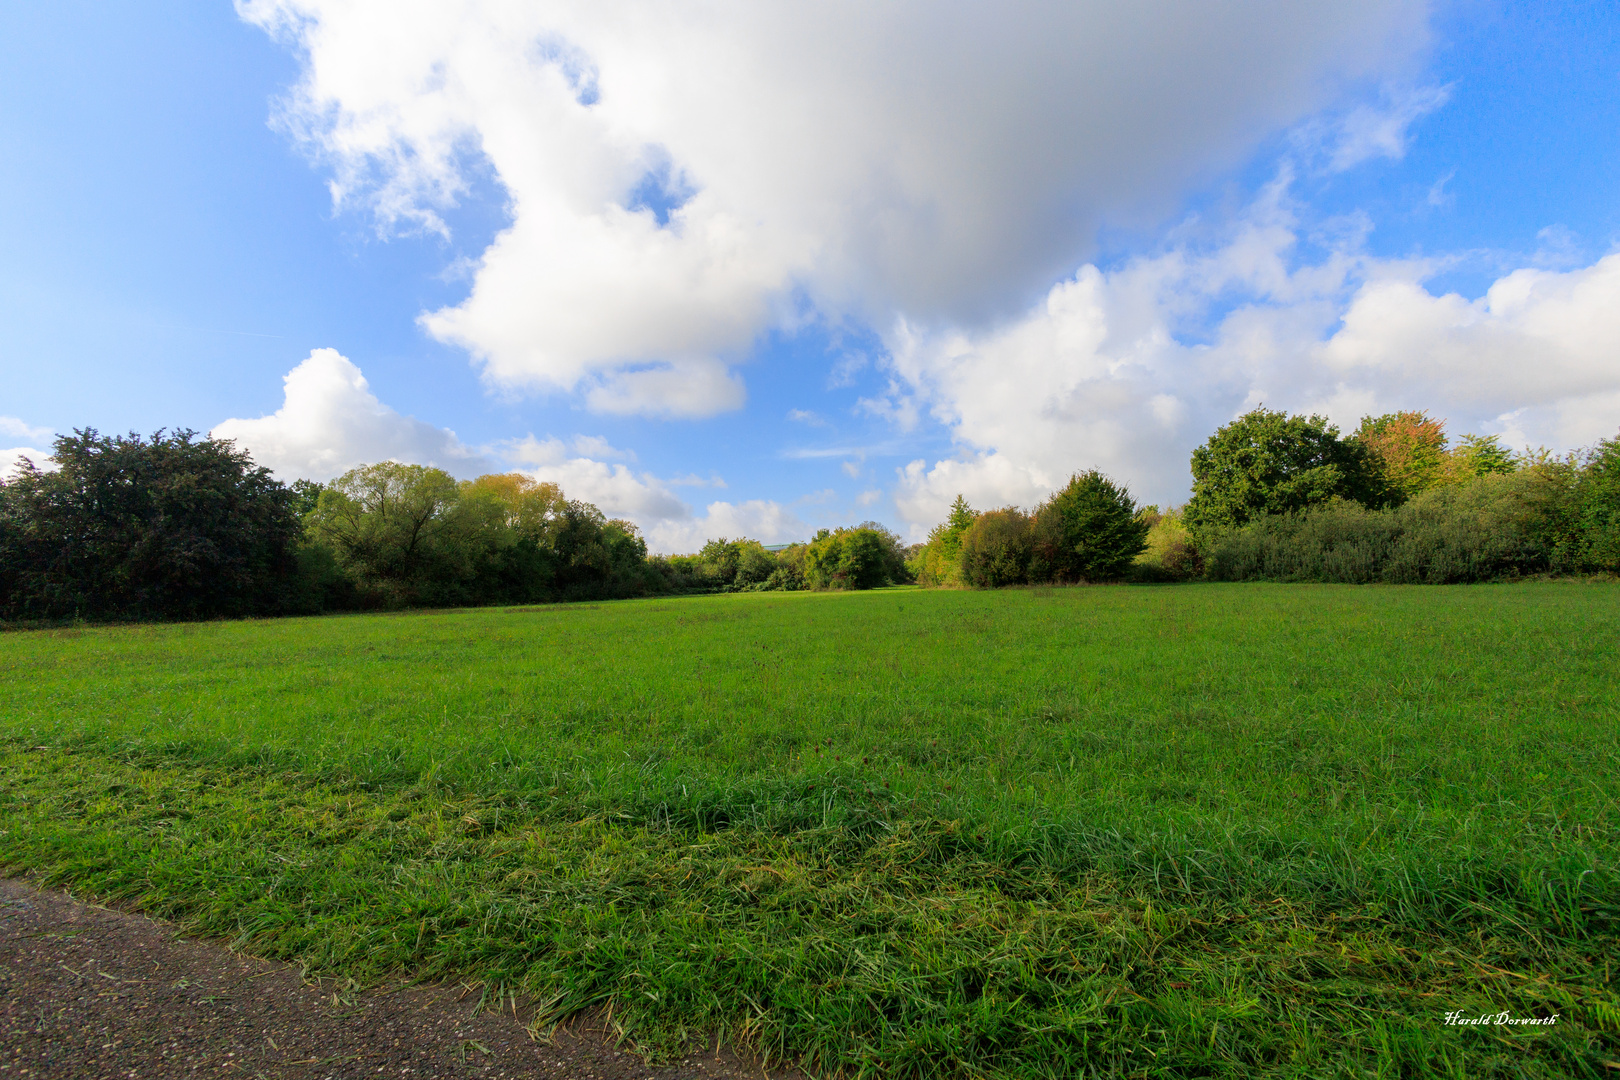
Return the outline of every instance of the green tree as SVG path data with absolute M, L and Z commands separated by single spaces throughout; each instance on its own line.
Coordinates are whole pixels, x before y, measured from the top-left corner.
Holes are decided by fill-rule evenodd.
M 195 618 L 283 611 L 296 584 L 299 523 L 293 493 L 227 440 L 198 439 L 193 431 L 107 437 L 88 427 L 55 439 L 52 457 L 58 469 L 46 473 L 28 462 L 0 490 L 0 607 L 8 617 Z
M 1582 469 L 1578 486 L 1579 523 L 1583 536 L 1583 562 L 1587 568 L 1620 574 L 1620 436 L 1600 442 L 1590 453 Z
M 294 506 L 301 520 L 317 507 L 320 493 L 324 490 L 324 485 L 307 479 L 297 479 L 288 487 L 294 498 Z
M 1072 476 L 1067 485 L 1040 506 L 1034 515 L 1033 552 L 1030 572 L 1032 580 L 1083 581 L 1112 581 L 1124 577 L 1136 556 L 1147 548 L 1145 540 L 1152 523 L 1138 516 L 1136 505 L 1126 489 L 1094 469 Z
M 453 477 L 439 469 L 389 461 L 355 468 L 342 475 L 321 492 L 308 526 L 312 536 L 332 547 L 340 563 L 363 580 L 401 587 L 422 586 L 443 560 L 453 523 L 449 512 L 459 499 L 460 489 Z
M 1513 454 L 1501 444 L 1497 435 L 1483 436 L 1468 434 L 1461 437 L 1457 446 L 1450 451 L 1447 462 L 1447 473 L 1452 482 L 1462 483 L 1485 476 L 1512 473 L 1517 467 Z
M 866 589 L 894 583 L 896 572 L 904 573 L 903 566 L 896 566 L 898 539 L 881 528 L 868 524 L 854 528 L 841 528 L 835 531 L 821 530 L 806 548 L 803 557 L 803 572 L 806 583 L 817 589 Z
M 1034 532 L 1032 518 L 1013 506 L 980 514 L 961 538 L 961 571 L 964 582 L 979 587 L 997 587 L 1028 582 L 1034 547 Z
M 1183 510 L 1183 521 L 1201 543 L 1223 530 L 1239 527 L 1260 516 L 1298 511 L 1339 497 L 1365 503 L 1378 501 L 1377 469 L 1369 449 L 1357 440 L 1340 439 L 1338 429 L 1322 416 L 1291 416 L 1259 407 L 1222 427 L 1192 454 L 1193 495 Z
M 963 495 L 958 494 L 952 504 L 947 519 L 932 530 L 921 551 L 907 564 L 910 572 L 924 586 L 957 584 L 961 582 L 961 538 L 979 516 L 967 503 Z

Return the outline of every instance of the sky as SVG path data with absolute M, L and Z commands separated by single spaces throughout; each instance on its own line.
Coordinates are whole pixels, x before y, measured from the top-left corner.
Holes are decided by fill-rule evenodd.
M 1510 447 L 1578 448 L 1620 432 L 1620 7 L 1606 1 L 1296 4 L 1280 0 L 828 3 L 478 0 L 62 0 L 0 8 L 0 471 L 48 455 L 53 433 L 188 428 L 232 439 L 285 480 L 327 478 L 387 458 L 440 466 L 459 476 L 522 470 L 640 525 L 654 551 L 693 551 L 709 537 L 803 540 L 820 528 L 873 520 L 920 540 L 960 492 L 976 507 L 1033 506 L 1077 471 L 1097 467 L 1161 507 L 1187 498 L 1189 453 L 1217 427 L 1256 405 L 1327 416 L 1348 431 L 1365 415 L 1422 408 L 1460 434 L 1499 434 Z

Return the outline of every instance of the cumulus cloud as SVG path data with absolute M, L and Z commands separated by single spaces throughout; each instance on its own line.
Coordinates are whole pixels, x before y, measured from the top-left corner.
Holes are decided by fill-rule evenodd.
M 284 377 L 284 405 L 273 414 L 255 419 L 227 419 L 212 429 L 212 436 L 234 440 L 257 461 L 288 481 L 301 477 L 325 481 L 359 465 L 390 459 L 439 467 L 463 478 L 492 470 L 489 458 L 463 445 L 453 432 L 401 414 L 378 400 L 358 367 L 332 348 L 316 349 Z
M 11 448 L 0 449 L 0 480 L 5 480 L 14 474 L 26 458 L 37 467 L 48 471 L 54 467 L 49 458 L 49 451 L 27 446 L 20 446 Z
M 883 325 L 899 314 L 919 325 L 977 325 L 1043 289 L 1085 250 L 1098 221 L 1111 214 L 1161 210 L 1188 182 L 1236 161 L 1261 138 L 1335 100 L 1347 84 L 1397 69 L 1427 42 L 1424 0 L 1374 0 L 1352 5 L 1301 5 L 1278 0 L 1106 2 L 834 3 L 453 0 L 405 6 L 391 0 L 238 0 L 238 12 L 296 50 L 304 75 L 279 112 L 281 126 L 330 167 L 335 201 L 369 207 L 381 226 L 444 231 L 443 215 L 484 168 L 505 188 L 512 221 L 478 260 L 467 300 L 422 317 L 429 333 L 469 349 L 495 384 L 582 391 L 593 410 L 698 418 L 742 406 L 743 386 L 733 370 L 763 330 L 790 320 L 799 303 Z M 1395 117 L 1347 121 L 1350 144 L 1386 154 L 1404 129 Z
M 976 506 L 1035 503 L 1077 470 L 1095 466 L 1130 484 L 1137 496 L 1165 504 L 1186 498 L 1190 450 L 1220 424 L 1256 404 L 1325 414 L 1348 429 L 1363 415 L 1417 407 L 1447 418 L 1454 432 L 1500 433 L 1511 444 L 1583 445 L 1615 433 L 1620 413 L 1620 253 L 1574 270 L 1520 269 L 1501 277 L 1478 299 L 1429 292 L 1424 283 L 1444 264 L 1368 257 L 1353 238 L 1318 261 L 1301 264 L 1294 253 L 1299 231 L 1280 181 L 1222 244 L 1202 253 L 1182 247 L 1105 272 L 1091 265 L 1051 289 L 1042 305 L 990 332 L 927 332 L 900 322 L 889 336 L 899 389 L 951 431 L 959 450 L 951 459 L 914 461 L 897 472 L 896 505 L 917 536 L 940 519 L 958 491 Z
M 649 472 L 634 472 L 624 464 L 603 462 L 578 453 L 582 440 L 575 439 L 573 450 L 562 439 L 528 437 L 508 444 L 505 455 L 537 479 L 556 483 L 568 497 L 593 503 L 609 516 L 630 520 L 641 528 L 653 552 L 680 553 L 697 551 L 707 539 L 749 537 L 769 544 L 808 538 L 808 527 L 793 513 L 774 501 L 752 500 L 738 504 L 722 501 L 711 502 L 700 515 L 670 489 L 681 486 L 726 487 L 718 475 L 705 479 L 693 476 L 662 479 Z

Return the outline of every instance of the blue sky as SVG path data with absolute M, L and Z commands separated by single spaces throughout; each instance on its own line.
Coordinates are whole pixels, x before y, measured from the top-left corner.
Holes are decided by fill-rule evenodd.
M 995 26 L 959 9 L 899 4 L 883 19 L 832 4 L 812 24 L 763 4 L 728 20 L 672 4 L 600 18 L 601 5 L 535 4 L 520 17 L 471 0 L 416 19 L 386 5 L 270 0 L 247 4 L 147 2 L 10 5 L 0 11 L 0 418 L 0 447 L 46 449 L 51 431 L 219 427 L 291 479 L 386 456 L 429 461 L 460 472 L 529 469 L 642 524 L 657 548 L 688 549 L 708 534 L 794 540 L 817 526 L 876 518 L 914 536 L 961 490 L 977 505 L 1031 504 L 1076 469 L 1101 465 L 1150 502 L 1184 498 L 1187 454 L 1216 425 L 1255 403 L 1326 412 L 1347 426 L 1365 412 L 1426 407 L 1463 430 L 1564 448 L 1620 429 L 1620 209 L 1620 10 L 1611 4 L 1368 4 L 1358 16 L 1283 17 L 1286 5 L 1234 4 L 1219 25 L 1179 27 L 1148 3 L 1134 25 L 1100 5 L 1012 5 Z

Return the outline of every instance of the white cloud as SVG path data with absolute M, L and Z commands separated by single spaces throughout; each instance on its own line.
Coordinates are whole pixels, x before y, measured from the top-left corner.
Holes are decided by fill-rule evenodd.
M 24 446 L 0 449 L 0 481 L 7 479 L 15 473 L 25 458 L 29 460 L 38 468 L 44 471 L 53 471 L 56 466 L 49 458 L 50 451 Z
M 231 439 L 283 479 L 330 479 L 356 466 L 390 459 L 436 466 L 463 477 L 491 471 L 490 459 L 462 444 L 453 432 L 401 414 L 376 399 L 359 368 L 332 348 L 316 349 L 284 377 L 284 405 L 271 415 L 255 419 L 227 419 L 210 432 L 214 437 Z
M 910 393 L 953 433 L 959 452 L 945 461 L 914 461 L 897 473 L 896 506 L 916 537 L 940 519 L 958 491 L 976 506 L 1033 505 L 1080 468 L 1098 467 L 1129 484 L 1138 498 L 1163 504 L 1187 497 L 1189 452 L 1220 424 L 1257 404 L 1297 411 L 1320 411 L 1349 429 L 1364 415 L 1418 407 L 1448 419 L 1452 432 L 1501 432 L 1511 444 L 1583 445 L 1615 433 L 1620 415 L 1620 253 L 1575 270 L 1520 269 L 1505 275 L 1477 300 L 1429 293 L 1422 283 L 1444 264 L 1370 258 L 1353 235 L 1319 262 L 1294 266 L 1296 227 L 1283 192 L 1275 187 L 1223 243 L 1207 253 L 1178 248 L 1107 273 L 1089 265 L 1050 291 L 1044 304 L 1002 328 L 987 332 L 925 332 L 900 322 L 889 335 L 894 372 Z
M 578 456 L 606 459 L 621 459 L 635 461 L 637 456 L 633 451 L 619 449 L 612 446 L 607 439 L 599 436 L 578 435 L 572 441 L 572 449 Z
M 1437 86 L 1386 87 L 1381 101 L 1356 105 L 1337 117 L 1309 122 L 1296 131 L 1296 142 L 1316 144 L 1315 148 L 1330 171 L 1344 171 L 1369 160 L 1380 158 L 1399 160 L 1404 157 L 1410 140 L 1410 128 L 1420 119 L 1443 106 L 1450 99 L 1450 88 Z
M 749 500 L 741 503 L 715 502 L 708 504 L 703 515 L 683 520 L 670 519 L 641 524 L 651 551 L 669 553 L 689 553 L 698 551 L 706 540 L 721 538 L 737 539 L 745 537 L 769 544 L 809 540 L 813 530 L 787 508 L 771 500 Z
M 586 394 L 586 401 L 592 409 L 604 413 L 690 419 L 699 419 L 742 407 L 746 400 L 746 391 L 742 380 L 716 360 L 691 360 L 630 371 L 614 372 L 606 376 Z
M 39 449 L 34 446 L 21 445 L 9 448 L 0 448 L 0 481 L 14 474 L 24 458 L 31 460 L 37 467 L 48 470 L 54 468 L 54 464 L 48 460 L 51 451 Z M 45 442 L 54 434 L 50 428 L 33 426 L 16 417 L 0 416 L 0 436 L 37 442 Z
M 49 439 L 54 434 L 50 428 L 33 426 L 15 417 L 7 416 L 0 416 L 0 435 L 36 441 L 43 441 Z
M 635 473 L 623 464 L 611 464 L 571 454 L 562 440 L 530 437 L 508 444 L 508 459 L 525 466 L 536 479 L 557 483 L 566 496 L 595 504 L 610 517 L 624 517 L 640 526 L 653 552 L 680 553 L 697 551 L 706 540 L 723 536 L 736 539 L 745 536 L 771 544 L 808 537 L 805 524 L 775 501 L 752 500 L 737 504 L 722 501 L 710 503 L 700 516 L 670 489 L 679 486 L 726 487 L 724 480 L 714 475 L 706 480 L 692 476 L 664 480 L 648 472 Z
M 481 256 L 466 301 L 423 316 L 429 333 L 468 348 L 495 384 L 583 391 L 593 410 L 699 418 L 742 406 L 743 384 L 729 369 L 767 328 L 791 321 L 801 299 L 830 316 L 971 326 L 1032 296 L 1085 251 L 1097 222 L 1108 215 L 1159 212 L 1190 182 L 1237 161 L 1261 138 L 1340 98 L 1346 84 L 1395 71 L 1427 42 L 1424 0 L 1372 0 L 1351 6 L 1244 0 L 1218 5 L 1169 0 L 1130 4 L 1017 0 L 1010 5 L 833 3 L 454 0 L 238 0 L 238 12 L 293 47 L 305 71 L 280 113 L 280 124 L 330 167 L 335 201 L 369 207 L 381 226 L 445 231 L 442 215 L 485 167 L 507 192 L 512 223 Z M 1393 120 L 1349 117 L 1344 144 L 1386 154 L 1404 137 L 1398 108 Z

